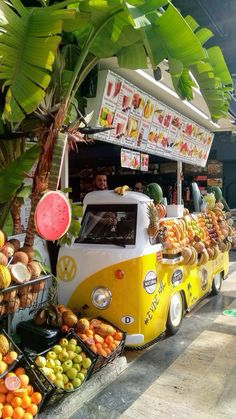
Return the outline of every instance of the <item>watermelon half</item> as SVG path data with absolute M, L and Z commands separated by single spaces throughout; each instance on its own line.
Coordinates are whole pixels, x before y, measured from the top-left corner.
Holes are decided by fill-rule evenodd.
M 163 198 L 163 193 L 162 189 L 159 184 L 155 183 L 150 183 L 145 187 L 144 192 L 147 195 L 156 203 L 161 203 L 161 202 Z
M 34 219 L 35 227 L 38 234 L 44 239 L 50 241 L 58 240 L 68 231 L 71 221 L 71 210 L 70 205 L 68 200 L 62 192 L 56 191 L 50 191 L 45 193 L 38 203 L 35 210 Z

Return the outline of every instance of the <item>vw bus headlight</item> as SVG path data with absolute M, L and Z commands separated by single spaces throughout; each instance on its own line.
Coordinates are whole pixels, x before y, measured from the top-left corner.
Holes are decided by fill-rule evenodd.
M 91 295 L 91 299 L 94 306 L 99 309 L 106 309 L 110 304 L 112 299 L 112 295 L 109 289 L 104 287 L 99 287 L 94 289 Z

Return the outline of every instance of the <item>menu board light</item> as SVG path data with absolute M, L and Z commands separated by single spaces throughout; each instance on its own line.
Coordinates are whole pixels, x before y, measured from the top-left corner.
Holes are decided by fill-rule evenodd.
M 161 102 L 156 98 L 151 96 L 113 72 L 109 70 L 100 73 L 99 78 L 100 93 L 95 100 L 99 110 L 95 114 L 95 124 L 101 127 L 105 127 L 114 126 L 112 130 L 97 134 L 94 137 L 100 140 L 115 144 L 149 154 L 158 155 L 166 158 L 200 166 L 205 167 L 213 139 L 214 135 L 204 128 Z

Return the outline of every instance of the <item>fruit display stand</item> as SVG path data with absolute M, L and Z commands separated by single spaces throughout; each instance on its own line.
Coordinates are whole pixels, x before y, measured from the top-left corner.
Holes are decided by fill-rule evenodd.
M 2 329 L 0 335 L 0 354 L 1 358 L 0 365 L 0 378 L 1 378 L 12 370 L 23 356 L 22 352 L 19 348 L 14 342 L 4 329 Z

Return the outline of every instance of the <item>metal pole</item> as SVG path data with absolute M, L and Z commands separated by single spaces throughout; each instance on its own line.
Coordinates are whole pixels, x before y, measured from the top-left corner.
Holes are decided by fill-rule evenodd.
M 182 163 L 181 161 L 177 161 L 177 204 L 180 205 L 182 204 Z

